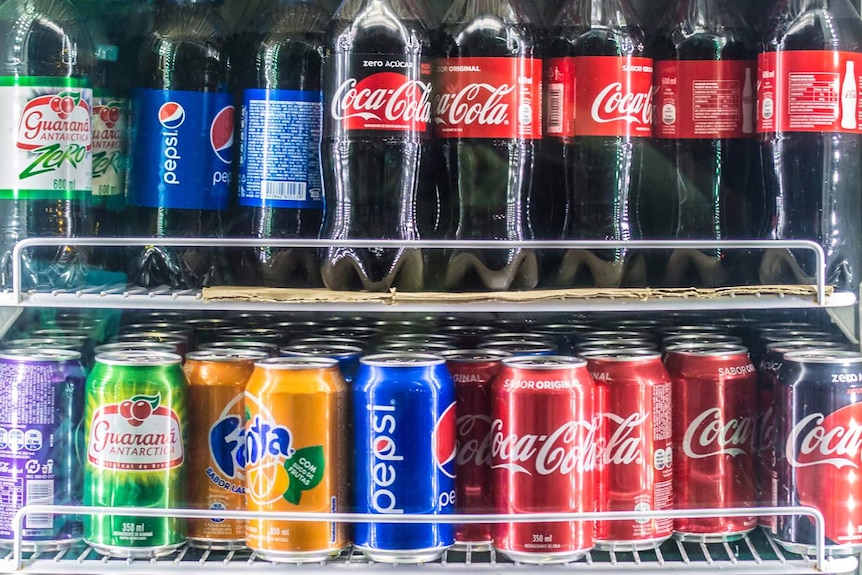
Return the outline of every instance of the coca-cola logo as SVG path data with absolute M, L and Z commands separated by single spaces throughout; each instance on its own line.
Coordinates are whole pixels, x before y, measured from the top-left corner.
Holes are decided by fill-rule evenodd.
M 470 415 L 459 416 L 456 423 L 457 437 L 457 448 L 456 463 L 458 467 L 469 465 L 480 467 L 489 467 L 492 461 L 491 438 L 491 417 L 484 415 Z
M 684 454 L 691 459 L 702 459 L 722 455 L 728 455 L 734 457 L 747 455 L 753 452 L 753 444 L 755 436 L 756 417 L 748 417 L 725 419 L 720 408 L 712 408 L 703 412 L 692 421 L 685 432 L 682 445 Z
M 651 89 L 641 93 L 624 91 L 622 82 L 613 82 L 601 90 L 593 102 L 591 109 L 591 116 L 594 121 L 601 124 L 606 124 L 616 122 L 651 124 L 652 120 L 652 107 L 653 93 Z
M 636 412 L 626 417 L 611 413 L 605 413 L 602 420 L 603 430 L 602 435 L 604 445 L 599 446 L 600 454 L 599 460 L 602 465 L 626 465 L 643 464 L 644 426 L 650 415 L 646 413 Z
M 774 410 L 771 405 L 761 413 L 758 424 L 758 436 L 757 445 L 759 453 L 771 451 L 774 447 L 775 439 Z
M 367 123 L 375 122 L 389 126 L 422 125 L 431 121 L 431 102 L 432 88 L 431 84 L 417 80 L 410 80 L 402 74 L 390 72 L 381 72 L 368 77 L 360 81 L 354 78 L 344 81 L 335 92 L 331 106 L 331 115 L 335 120 L 344 121 L 352 119 L 360 119 Z
M 597 447 L 596 438 L 597 426 L 594 422 L 580 421 L 568 421 L 549 434 L 503 434 L 503 420 L 497 419 L 492 422 L 492 468 L 508 470 L 513 473 L 535 474 L 545 476 L 557 473 L 565 476 L 573 472 L 587 472 L 595 469 L 597 462 Z
M 472 83 L 463 87 L 456 93 L 447 93 L 439 94 L 435 97 L 434 116 L 435 123 L 442 126 L 471 125 L 477 124 L 484 126 L 501 126 L 510 124 L 510 106 L 507 98 L 515 91 L 516 86 L 505 84 L 496 86 L 488 83 Z
M 787 459 L 793 467 L 800 468 L 827 465 L 840 469 L 846 467 L 859 468 L 859 460 L 862 453 L 862 427 L 857 420 L 850 419 L 843 421 L 834 414 L 828 417 L 821 413 L 815 413 L 802 418 L 793 428 L 787 439 L 786 447 Z M 805 431 L 813 422 L 814 426 Z

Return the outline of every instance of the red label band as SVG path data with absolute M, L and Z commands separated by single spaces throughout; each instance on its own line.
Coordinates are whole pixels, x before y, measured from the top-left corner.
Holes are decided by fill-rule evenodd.
M 550 60 L 546 77 L 548 84 L 548 121 L 547 130 L 550 135 L 563 137 L 584 136 L 608 136 L 651 137 L 653 132 L 652 124 L 653 92 L 653 60 L 648 58 L 591 56 Z
M 790 132 L 825 132 L 862 134 L 862 118 L 858 104 L 859 74 L 862 69 L 862 54 L 847 52 L 817 51 L 786 51 L 761 54 L 759 58 L 758 97 L 758 133 Z
M 542 60 L 522 58 L 450 58 L 439 60 L 435 63 L 436 79 L 436 94 L 434 98 L 434 119 L 437 136 L 444 138 L 481 138 L 510 139 L 519 138 L 536 139 L 542 137 Z
M 655 137 L 673 139 L 719 139 L 742 138 L 753 136 L 756 128 L 754 78 L 756 74 L 755 61 L 663 61 L 656 63 L 656 112 L 658 116 L 655 127 Z

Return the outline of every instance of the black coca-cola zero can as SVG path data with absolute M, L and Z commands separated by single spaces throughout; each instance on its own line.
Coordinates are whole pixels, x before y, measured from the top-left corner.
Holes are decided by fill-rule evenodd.
M 862 507 L 858 503 L 862 498 L 862 483 L 859 478 L 862 461 L 862 354 L 848 351 L 819 350 L 787 353 L 779 373 L 775 404 L 777 504 L 783 507 L 809 506 L 818 509 L 824 515 L 827 552 L 832 555 L 848 555 L 862 552 Z M 814 519 L 806 516 L 778 517 L 776 538 L 783 547 L 794 553 L 814 554 L 817 541 Z

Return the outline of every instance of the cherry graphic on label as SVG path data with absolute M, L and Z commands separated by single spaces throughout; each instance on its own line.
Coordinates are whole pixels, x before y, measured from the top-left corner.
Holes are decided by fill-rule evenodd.
M 55 97 L 50 100 L 50 107 L 52 111 L 56 113 L 60 113 L 61 111 L 61 100 L 59 97 Z
M 109 108 L 105 107 L 100 107 L 99 110 L 98 114 L 101 121 L 106 122 L 110 121 L 110 117 L 109 116 L 110 112 Z
M 119 120 L 120 115 L 120 111 L 118 107 L 111 107 L 109 110 L 109 115 L 107 120 L 113 125 Z
M 121 416 L 126 419 L 132 419 L 132 410 L 133 402 L 128 400 L 121 402 L 119 410 Z
M 74 99 L 69 96 L 62 98 L 60 107 L 63 113 L 67 114 L 71 114 L 74 110 L 76 105 Z
M 142 400 L 138 400 L 132 405 L 131 410 L 132 417 L 137 420 L 142 421 L 148 418 L 152 413 L 152 408 L 150 404 L 146 401 Z

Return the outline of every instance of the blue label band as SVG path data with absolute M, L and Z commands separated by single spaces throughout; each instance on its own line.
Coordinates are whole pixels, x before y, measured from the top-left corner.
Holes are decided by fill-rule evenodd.
M 232 169 L 235 120 L 231 94 L 213 93 L 142 89 L 132 92 L 132 150 L 129 183 L 131 205 L 143 207 L 200 210 L 220 210 L 227 207 Z

